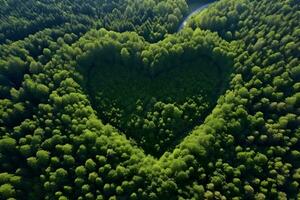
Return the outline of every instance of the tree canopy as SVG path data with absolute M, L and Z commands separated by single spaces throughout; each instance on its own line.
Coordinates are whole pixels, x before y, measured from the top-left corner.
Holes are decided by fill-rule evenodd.
M 104 0 L 42 0 L 38 1 L 0 0 L 0 185 L 0 199 L 146 199 L 300 199 L 300 67 L 300 26 L 299 15 L 300 5 L 297 0 L 274 1 L 266 0 L 221 0 L 213 3 L 187 21 L 187 26 L 177 33 L 175 31 L 196 1 L 172 0 L 163 1 L 153 0 L 108 1 Z

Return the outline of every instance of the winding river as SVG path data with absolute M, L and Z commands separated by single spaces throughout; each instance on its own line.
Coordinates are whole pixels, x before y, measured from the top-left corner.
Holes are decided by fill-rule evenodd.
M 189 15 L 185 17 L 181 24 L 180 25 L 177 31 L 178 32 L 183 29 L 186 25 L 188 20 L 194 15 L 198 13 L 209 6 L 211 4 L 215 2 L 208 2 L 210 3 L 206 3 L 198 5 L 196 8 L 192 9 Z

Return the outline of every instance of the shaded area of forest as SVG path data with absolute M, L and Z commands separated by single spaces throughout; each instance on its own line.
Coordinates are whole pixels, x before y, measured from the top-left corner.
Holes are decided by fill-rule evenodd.
M 110 60 L 104 63 L 102 58 L 92 61 L 93 65 L 87 69 L 86 88 L 90 96 L 93 106 L 97 111 L 102 121 L 113 125 L 123 132 L 129 137 L 133 138 L 147 153 L 154 155 L 162 154 L 170 145 L 175 139 L 190 131 L 196 124 L 201 122 L 211 110 L 216 103 L 218 97 L 228 85 L 226 75 L 229 75 L 231 66 L 222 66 L 222 68 L 212 61 L 207 52 L 203 55 L 197 53 L 194 58 L 190 56 L 193 52 L 201 52 L 200 48 L 194 50 L 188 54 L 183 53 L 186 45 L 180 43 L 176 49 L 165 50 L 162 43 L 157 47 L 151 46 L 142 51 L 141 58 L 136 58 L 128 52 L 138 52 L 130 47 L 121 47 L 114 49 L 117 53 L 114 57 L 112 52 L 110 52 Z M 97 47 L 106 53 L 96 52 L 98 56 L 108 53 L 105 48 Z M 162 51 L 165 51 L 165 55 L 174 55 L 171 57 L 163 57 Z M 159 47 L 163 50 L 152 52 L 151 51 Z M 156 54 L 161 56 L 155 56 L 150 54 Z M 154 56 L 157 60 L 153 60 Z

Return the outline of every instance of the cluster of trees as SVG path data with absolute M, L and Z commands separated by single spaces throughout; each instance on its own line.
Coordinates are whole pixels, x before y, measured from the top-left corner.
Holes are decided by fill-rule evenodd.
M 14 38 L 2 30 L 5 45 L 0 45 L 0 199 L 208 199 L 300 199 L 300 128 L 299 109 L 300 103 L 299 34 L 299 13 L 300 5 L 297 0 L 274 1 L 262 0 L 221 0 L 197 16 L 190 22 L 193 29 L 187 29 L 178 34 L 168 36 L 162 41 L 155 44 L 149 44 L 132 32 L 121 34 L 100 30 L 92 30 L 79 39 L 90 27 L 70 23 L 41 31 L 23 40 L 11 42 L 24 37 Z M 158 159 L 146 154 L 117 129 L 110 125 L 104 125 L 99 118 L 101 110 L 97 110 L 90 97 L 91 91 L 85 78 L 90 76 L 87 69 L 109 67 L 113 70 L 123 67 L 129 71 L 138 70 L 140 76 L 146 76 L 153 80 L 173 68 L 180 59 L 176 69 L 191 67 L 190 63 L 195 61 L 200 62 L 202 57 L 208 57 L 217 64 L 208 66 L 228 66 L 234 56 L 230 83 L 225 94 L 218 99 L 217 104 L 199 127 L 195 128 L 173 151 L 166 152 Z M 147 128 L 158 125 L 156 121 L 160 119 L 168 121 L 164 116 L 171 116 L 171 120 L 182 115 L 185 109 L 177 98 L 170 102 L 157 99 L 154 109 L 150 109 L 140 116 Z M 20 6 L 21 10 L 16 9 L 15 4 L 26 5 L 26 1 L 0 0 L 1 21 L 9 10 L 19 12 L 16 16 L 21 24 L 31 23 L 27 13 L 30 8 Z M 118 17 L 117 11 L 112 11 L 120 5 L 111 1 L 106 4 L 107 15 Z M 129 104 L 134 106 L 134 112 L 147 108 L 146 101 L 137 99 Z M 28 26 L 16 26 L 18 20 L 11 20 L 12 33 L 23 33 Z M 29 3 L 44 5 L 54 2 L 61 7 L 64 3 L 43 0 Z M 154 20 L 164 19 L 157 16 L 151 16 L 159 2 L 150 8 L 149 18 Z M 90 2 L 76 4 L 78 9 L 85 5 L 95 5 Z M 164 84 L 159 91 L 171 88 L 164 79 Z M 178 93 L 176 86 L 171 90 L 183 97 L 185 93 Z M 173 6 L 181 5 L 181 1 L 173 0 Z M 122 30 L 121 24 L 109 28 Z M 197 29 L 196 27 L 218 32 L 214 33 Z M 150 2 L 141 1 L 146 5 L 154 5 Z M 6 23 L 1 23 L 1 27 L 8 27 Z M 180 126 L 180 122 L 175 120 L 174 124 Z M 196 82 L 196 88 L 203 85 Z M 119 63 L 115 67 L 109 63 Z M 199 103 L 195 109 L 201 110 Z M 98 9 L 102 6 L 91 6 Z M 137 6 L 132 12 L 139 10 Z M 24 10 L 24 17 L 20 16 Z M 147 30 L 142 28 L 133 30 Z
M 169 0 L 165 1 L 149 0 L 122 1 L 118 0 L 109 1 L 105 0 L 90 0 L 86 1 L 80 0 L 66 0 L 62 1 L 56 0 L 47 0 L 37 1 L 31 0 L 27 1 L 13 0 L 2 0 L 0 11 L 0 44 L 7 43 L 25 38 L 29 35 L 48 28 L 65 27 L 66 23 L 82 28 L 87 27 L 88 29 L 92 27 L 96 28 L 103 27 L 108 29 L 122 32 L 125 31 L 135 31 L 150 41 L 155 41 L 161 39 L 167 33 L 174 32 L 179 23 L 188 10 L 188 6 L 184 0 Z
M 101 119 L 117 127 L 133 139 L 148 153 L 155 155 L 159 155 L 171 146 L 174 140 L 178 141 L 178 137 L 182 136 L 196 124 L 203 120 L 215 104 L 218 97 L 226 87 L 232 59 L 233 50 L 228 43 L 220 41 L 219 37 L 215 34 L 198 30 L 194 32 L 190 30 L 185 30 L 175 37 L 170 36 L 158 43 L 150 44 L 135 34 L 129 33 L 119 34 L 102 29 L 98 31 L 92 31 L 80 39 L 73 48 L 84 52 L 82 56 L 78 56 L 79 68 L 83 76 L 83 85 L 90 97 L 94 108 L 98 113 Z M 186 42 L 185 38 L 191 38 Z
M 300 123 L 299 112 L 299 66 L 300 62 L 298 56 L 300 52 L 299 30 L 300 24 L 299 19 L 299 2 L 292 0 L 279 2 L 267 1 L 233 1 L 227 0 L 218 3 L 197 16 L 190 22 L 190 26 L 217 31 L 222 38 L 231 41 L 237 41 L 241 44 L 243 52 L 235 59 L 235 70 L 231 85 L 233 91 L 232 95 L 238 96 L 240 100 L 234 104 L 243 106 L 239 112 L 244 115 L 243 119 L 238 128 L 218 133 L 218 137 L 223 138 L 224 145 L 229 136 L 233 142 L 233 147 L 229 148 L 222 147 L 226 152 L 226 159 L 236 170 L 244 165 L 242 183 L 247 183 L 247 189 L 252 188 L 251 197 L 271 199 L 299 199 L 299 179 L 298 175 L 300 166 L 299 159 L 299 127 Z M 226 94 L 225 98 L 230 96 Z

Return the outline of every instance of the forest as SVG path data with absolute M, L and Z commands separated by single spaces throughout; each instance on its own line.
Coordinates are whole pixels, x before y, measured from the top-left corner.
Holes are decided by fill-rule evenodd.
M 300 200 L 300 0 L 68 0 L 0 0 L 0 200 L 72 200 L 135 200 L 176 199 L 265 200 Z

